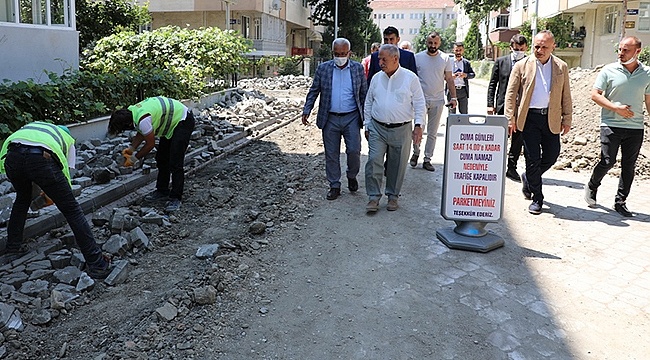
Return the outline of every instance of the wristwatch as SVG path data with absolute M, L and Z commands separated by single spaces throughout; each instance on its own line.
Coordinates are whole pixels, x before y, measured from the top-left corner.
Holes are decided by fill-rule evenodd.
M 421 126 L 421 124 L 415 124 L 415 127 L 420 128 Z
M 457 98 L 453 97 L 449 99 L 451 100 L 450 101 L 452 100 L 457 101 Z

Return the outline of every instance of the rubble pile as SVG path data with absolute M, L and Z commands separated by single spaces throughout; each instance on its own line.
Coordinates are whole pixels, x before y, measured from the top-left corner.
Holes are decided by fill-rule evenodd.
M 591 100 L 591 91 L 600 67 L 593 69 L 585 69 L 575 68 L 571 70 L 570 77 L 573 106 L 573 119 L 571 131 L 567 135 L 561 136 L 562 142 L 561 155 L 553 168 L 571 170 L 577 172 L 590 172 L 599 160 L 600 150 L 600 120 L 601 108 Z M 650 178 L 650 125 L 646 112 L 646 118 L 644 122 L 645 134 L 644 143 L 636 165 L 636 176 L 642 179 Z M 610 170 L 610 174 L 616 176 L 620 175 L 620 150 L 619 152 L 616 165 Z
M 21 331 L 27 323 L 38 326 L 47 325 L 54 319 L 89 301 L 89 294 L 97 284 L 83 271 L 85 262 L 68 227 L 51 230 L 48 235 L 34 242 L 28 242 L 32 251 L 26 255 L 7 264 L 0 263 L 0 331 Z M 229 138 L 251 133 L 250 127 L 266 122 L 273 123 L 295 119 L 302 109 L 302 101 L 270 98 L 259 92 L 236 89 L 211 108 L 195 111 L 197 124 L 188 149 L 190 166 L 197 166 L 208 161 L 223 152 Z M 132 263 L 137 263 L 136 255 L 153 249 L 170 241 L 166 236 L 156 236 L 178 219 L 173 215 L 165 214 L 153 204 L 139 204 L 109 210 L 101 209 L 92 215 L 93 233 L 104 252 L 112 256 L 115 269 L 105 281 L 106 285 L 116 285 L 126 280 Z M 110 139 L 94 139 L 77 143 L 77 167 L 72 173 L 74 194 L 78 197 L 91 196 L 115 182 L 127 183 L 139 176 L 148 175 L 155 166 L 155 148 L 137 168 L 123 166 L 122 149 L 128 146 L 135 132 Z M 202 304 L 214 302 L 216 289 L 224 286 L 217 284 L 188 290 L 191 295 L 179 302 L 167 304 L 156 310 L 157 315 L 164 319 L 174 318 L 173 314 L 190 306 L 186 301 Z M 10 183 L 4 175 L 0 178 L 0 224 L 4 225 L 9 217 L 15 194 Z M 187 192 L 197 198 L 196 203 L 212 201 L 228 201 L 230 189 L 208 187 L 204 189 L 189 188 Z M 251 217 L 251 233 L 260 234 L 273 225 L 272 217 L 262 214 Z M 219 248 L 219 244 L 207 244 L 197 250 L 196 257 L 202 259 L 214 257 Z M 32 218 L 50 215 L 56 210 L 53 205 L 29 213 Z M 254 247 L 259 248 L 260 244 L 255 242 Z
M 306 89 L 310 88 L 313 78 L 301 75 L 297 76 L 293 75 L 285 75 L 283 76 L 265 78 L 243 79 L 238 81 L 238 86 L 245 89 L 270 90 Z

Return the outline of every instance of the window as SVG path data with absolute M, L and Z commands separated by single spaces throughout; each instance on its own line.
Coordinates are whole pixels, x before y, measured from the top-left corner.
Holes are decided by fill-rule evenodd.
M 509 26 L 509 14 L 500 14 L 495 18 L 496 22 L 496 24 L 495 28 L 508 28 Z
M 259 40 L 263 39 L 262 38 L 262 33 L 261 18 L 254 18 L 254 39 Z
M 242 37 L 246 38 L 250 38 L 250 17 L 248 16 L 242 16 L 241 19 L 241 33 Z
M 617 33 L 618 11 L 617 6 L 608 6 L 605 8 L 604 29 L 604 34 L 613 34 Z
M 74 14 L 70 13 L 71 5 L 71 0 L 0 0 L 0 22 L 5 22 L 40 25 L 74 27 Z
M 308 5 L 308 0 L 302 0 L 302 6 L 306 8 L 310 5 Z
M 650 2 L 640 2 L 639 6 L 638 23 L 638 30 L 641 31 L 650 31 Z

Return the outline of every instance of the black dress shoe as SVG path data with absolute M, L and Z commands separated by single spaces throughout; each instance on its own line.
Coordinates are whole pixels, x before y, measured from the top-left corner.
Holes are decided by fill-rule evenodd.
M 521 182 L 521 180 L 520 176 L 514 168 L 509 168 L 506 172 L 505 176 L 509 179 L 516 182 Z
M 526 172 L 522 173 L 520 179 L 521 177 L 522 187 L 522 192 L 524 196 L 527 200 L 531 200 L 532 198 L 532 192 L 530 191 L 529 184 L 527 180 L 526 173 L 524 173 Z
M 615 203 L 614 208 L 619 214 L 625 217 L 633 217 L 633 215 L 627 208 L 625 203 Z
M 358 182 L 356 178 L 348 178 L 348 188 L 350 192 L 356 192 L 359 188 L 359 186 Z
M 340 188 L 330 188 L 327 194 L 326 199 L 329 200 L 333 200 L 337 199 L 340 194 Z

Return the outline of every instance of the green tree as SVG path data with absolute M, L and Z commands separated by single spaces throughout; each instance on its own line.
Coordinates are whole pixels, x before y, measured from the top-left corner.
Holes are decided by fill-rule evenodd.
M 414 44 L 416 51 L 421 51 L 426 50 L 426 39 L 429 34 L 434 31 L 438 32 L 441 37 L 441 44 L 440 49 L 445 52 L 451 52 L 453 48 L 453 44 L 456 39 L 456 30 L 457 24 L 456 20 L 451 21 L 448 27 L 441 29 L 435 26 L 434 22 L 427 23 L 426 19 L 423 19 L 418 33 L 414 39 Z
M 572 41 L 571 33 L 573 29 L 573 23 L 570 18 L 565 18 L 561 14 L 550 18 L 539 18 L 537 23 L 538 31 L 543 30 L 549 30 L 553 33 L 557 47 L 560 48 L 566 48 Z M 526 37 L 532 45 L 532 32 L 530 20 L 526 20 L 521 26 L 520 33 Z
M 509 7 L 511 3 L 511 0 L 482 0 L 478 1 L 474 0 L 456 0 L 455 3 L 461 7 L 473 22 L 483 21 L 487 31 L 489 27 L 489 15 L 491 11 L 497 11 Z M 491 41 L 488 35 L 486 37 L 488 42 L 491 46 Z
M 480 33 L 479 34 L 478 22 L 477 20 L 473 20 L 463 43 L 464 43 L 465 50 L 464 57 L 470 60 L 479 60 L 483 58 L 483 46 Z
M 369 19 L 373 9 L 368 7 L 368 0 L 350 0 L 346 1 L 339 1 L 338 16 L 338 36 L 347 38 L 351 43 L 351 51 L 358 56 L 363 55 L 372 42 L 381 42 L 382 37 L 380 29 Z M 334 39 L 335 0 L 309 0 L 309 4 L 313 7 L 313 12 L 312 19 L 315 25 L 320 25 L 325 26 L 326 30 L 323 36 L 323 49 L 319 54 L 326 57 L 331 55 L 331 44 Z
M 151 18 L 149 14 L 147 6 L 138 6 L 133 0 L 114 0 L 108 1 L 80 0 L 76 2 L 76 26 L 79 33 L 79 42 L 80 52 L 85 48 L 102 38 L 125 30 L 129 31 L 138 32 L 141 26 L 151 22 Z

